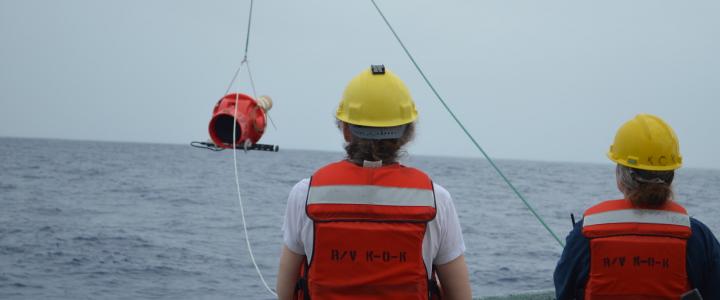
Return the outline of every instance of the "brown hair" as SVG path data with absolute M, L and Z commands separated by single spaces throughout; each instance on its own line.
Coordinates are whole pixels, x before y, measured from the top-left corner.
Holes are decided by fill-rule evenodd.
M 356 164 L 361 164 L 365 161 L 381 161 L 385 164 L 396 163 L 400 157 L 405 153 L 402 149 L 403 146 L 413 140 L 415 132 L 415 123 L 406 124 L 405 130 L 401 138 L 395 139 L 383 139 L 379 140 L 365 139 L 349 134 L 349 140 L 344 147 L 347 155 L 346 158 Z M 338 126 L 341 130 L 345 130 L 346 123 L 338 121 Z
M 661 206 L 673 198 L 673 193 L 671 185 L 674 178 L 674 171 L 650 171 L 637 169 L 624 166 L 618 164 L 616 172 L 622 191 L 633 205 L 639 207 L 656 208 Z

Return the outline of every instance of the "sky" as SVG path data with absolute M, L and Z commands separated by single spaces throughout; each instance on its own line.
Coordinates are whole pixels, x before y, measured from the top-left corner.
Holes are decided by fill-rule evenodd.
M 376 0 L 432 82 L 471 133 L 492 157 L 507 159 L 609 163 L 605 155 L 619 126 L 639 113 L 653 113 L 665 119 L 678 133 L 686 167 L 720 169 L 720 121 L 720 55 L 720 1 L 613 0 L 603 1 L 551 0 L 537 1 L 496 0 L 482 1 Z M 0 0 L 0 136 L 183 144 L 208 138 L 207 127 L 213 105 L 223 94 L 243 56 L 249 1 L 126 0 L 122 1 L 76 0 Z M 419 109 L 418 135 L 408 150 L 411 154 L 481 157 L 429 90 L 369 1 L 293 1 L 259 0 L 255 2 L 248 56 L 258 91 L 275 99 L 271 115 L 278 129 L 269 128 L 261 143 L 279 144 L 281 148 L 341 151 L 342 138 L 334 124 L 334 111 L 347 82 L 369 64 L 384 64 L 406 81 Z M 250 93 L 247 74 L 243 72 L 232 90 Z

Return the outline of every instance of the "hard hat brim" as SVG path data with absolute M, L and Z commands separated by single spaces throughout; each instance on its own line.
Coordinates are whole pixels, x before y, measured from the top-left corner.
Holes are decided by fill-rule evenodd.
M 670 171 L 678 169 L 682 166 L 678 163 L 674 164 L 660 166 L 658 165 L 642 164 L 637 162 L 633 164 L 626 160 L 614 158 L 612 153 L 608 151 L 607 155 L 608 159 L 618 164 L 631 168 L 652 171 Z
M 348 124 L 348 128 L 353 135 L 363 139 L 377 140 L 390 139 L 397 139 L 402 137 L 406 129 L 407 125 L 394 126 L 390 127 L 373 127 L 359 126 L 351 124 Z

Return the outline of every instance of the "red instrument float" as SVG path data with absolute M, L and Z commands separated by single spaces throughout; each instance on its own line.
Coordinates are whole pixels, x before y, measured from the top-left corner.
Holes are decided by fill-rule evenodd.
M 260 96 L 257 100 L 247 95 L 240 93 L 232 93 L 225 96 L 218 101 L 213 109 L 212 116 L 208 128 L 211 142 L 192 142 L 191 145 L 195 147 L 208 149 L 218 151 L 225 149 L 232 149 L 234 144 L 235 149 L 270 151 L 277 152 L 280 148 L 276 145 L 257 144 L 264 134 L 267 124 L 267 113 L 272 107 L 272 99 L 268 96 Z

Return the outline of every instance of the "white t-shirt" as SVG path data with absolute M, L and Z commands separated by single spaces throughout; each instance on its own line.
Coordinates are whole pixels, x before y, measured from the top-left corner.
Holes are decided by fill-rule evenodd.
M 434 184 L 434 189 L 436 201 L 436 219 L 429 221 L 423 242 L 423 257 L 425 262 L 433 262 L 427 265 L 429 275 L 433 265 L 443 265 L 453 260 L 463 254 L 465 250 L 465 246 L 457 214 L 449 192 L 438 184 Z M 283 236 L 285 245 L 293 252 L 300 255 L 306 255 L 309 263 L 313 250 L 313 223 L 306 213 L 305 206 L 310 180 L 306 178 L 297 183 L 290 192 L 283 227 Z

